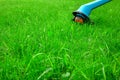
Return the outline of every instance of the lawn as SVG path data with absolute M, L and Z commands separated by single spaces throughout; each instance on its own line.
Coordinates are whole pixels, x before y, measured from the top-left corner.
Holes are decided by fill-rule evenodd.
M 73 17 L 72 12 L 78 9 L 80 5 L 84 4 L 93 0 L 0 0 L 0 80 L 120 80 L 120 5 L 120 0 L 114 0 L 109 3 L 94 10 L 93 11 L 90 16 L 91 20 L 94 21 L 94 25 L 85 24 L 81 25 L 72 21 Z

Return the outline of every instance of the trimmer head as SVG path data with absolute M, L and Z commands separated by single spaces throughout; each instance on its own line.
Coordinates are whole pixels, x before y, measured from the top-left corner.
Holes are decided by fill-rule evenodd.
M 74 12 L 73 13 L 74 17 L 73 21 L 83 24 L 84 23 L 90 23 L 90 21 L 89 17 L 82 13 L 77 11 L 76 11 Z

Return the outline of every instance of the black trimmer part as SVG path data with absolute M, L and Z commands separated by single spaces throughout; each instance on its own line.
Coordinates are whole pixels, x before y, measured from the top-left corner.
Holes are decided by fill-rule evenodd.
M 79 17 L 83 19 L 83 23 L 90 23 L 91 22 L 89 18 L 89 17 L 82 13 L 77 11 L 73 12 L 74 17 L 73 21 L 75 21 L 75 18 L 78 17 Z

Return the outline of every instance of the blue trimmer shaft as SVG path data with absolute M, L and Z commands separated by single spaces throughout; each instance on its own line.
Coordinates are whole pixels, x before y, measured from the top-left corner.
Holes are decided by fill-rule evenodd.
M 110 1 L 111 0 L 97 0 L 93 1 L 89 3 L 85 4 L 81 6 L 80 7 L 77 11 L 78 12 L 80 12 L 87 16 L 89 16 L 91 12 L 94 8 L 98 7 Z

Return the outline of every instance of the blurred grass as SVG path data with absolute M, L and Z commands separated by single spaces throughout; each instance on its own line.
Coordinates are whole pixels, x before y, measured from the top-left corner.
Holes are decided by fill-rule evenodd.
M 90 25 L 86 24 L 82 25 L 72 22 L 73 15 L 71 13 L 75 10 L 82 4 L 90 1 L 88 0 L 81 0 L 83 1 L 76 0 L 72 1 L 56 0 L 47 1 L 49 0 L 28 0 L 30 1 L 24 0 L 1 0 L 0 3 L 0 80 L 33 80 L 37 79 L 42 80 L 95 80 L 120 80 L 120 28 L 119 19 L 120 21 L 119 14 L 119 5 L 118 1 L 113 0 L 113 1 L 93 11 L 90 17 L 95 23 L 94 25 Z

